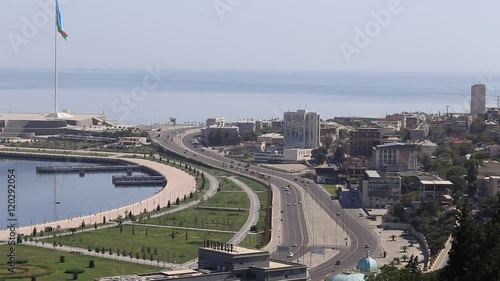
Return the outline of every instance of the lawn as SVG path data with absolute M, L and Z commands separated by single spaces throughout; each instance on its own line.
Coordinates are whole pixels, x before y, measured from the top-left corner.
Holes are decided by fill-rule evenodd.
M 250 206 L 250 201 L 246 193 L 242 191 L 238 192 L 224 192 L 222 191 L 217 193 L 211 198 L 202 204 L 205 206 L 218 207 L 239 208 L 248 209 Z
M 259 215 L 259 220 L 257 224 L 257 227 L 259 231 L 263 230 L 265 226 L 266 214 L 266 205 L 267 207 L 269 203 L 268 201 L 269 199 L 268 188 L 263 184 L 254 180 L 243 177 L 238 177 L 238 181 L 239 180 L 247 185 L 253 190 L 254 190 L 258 197 L 261 205 L 264 207 L 260 210 Z M 261 236 L 260 239 L 262 238 Z
M 242 189 L 235 183 L 231 180 L 226 177 L 218 177 L 218 178 L 220 185 L 221 191 L 242 191 Z
M 331 195 L 336 197 L 337 198 L 338 198 L 337 187 L 336 185 L 326 184 L 321 184 L 322 187 Z
M 256 248 L 265 246 L 266 245 L 262 245 L 262 241 L 263 235 L 259 234 L 250 234 L 245 237 L 245 238 L 239 245 L 239 246 L 256 249 Z
M 164 225 L 173 226 L 185 226 L 193 228 L 238 231 L 244 224 L 248 217 L 248 211 L 228 210 L 223 210 L 200 208 L 188 208 L 188 209 L 154 218 L 145 221 L 146 224 Z
M 159 268 L 143 265 L 133 263 L 129 263 L 89 256 L 75 255 L 66 252 L 23 245 L 16 245 L 16 256 L 17 260 L 24 259 L 28 259 L 28 263 L 15 265 L 20 270 L 30 270 L 27 274 L 46 271 L 49 275 L 37 277 L 37 281 L 72 280 L 72 275 L 63 273 L 67 269 L 76 268 L 80 268 L 86 271 L 79 276 L 79 280 L 93 280 L 98 277 L 131 274 L 154 272 L 159 270 Z M 16 280 L 29 281 L 31 278 L 15 279 L 6 279 L 8 272 L 6 266 L 7 258 L 3 253 L 0 257 L 0 280 Z M 0 252 L 4 253 L 8 253 L 8 246 L 3 244 L 0 248 Z M 87 268 L 90 260 L 95 260 L 95 268 Z M 65 263 L 59 262 L 60 256 L 65 256 Z
M 161 254 L 167 248 L 172 261 L 179 263 L 183 263 L 197 257 L 197 250 L 203 243 L 203 239 L 208 239 L 222 242 L 226 242 L 235 234 L 227 233 L 219 233 L 207 231 L 201 231 L 187 230 L 187 241 L 186 238 L 186 230 L 181 227 L 174 229 L 170 228 L 124 225 L 121 232 L 119 227 L 96 230 L 96 231 L 76 233 L 74 236 L 70 235 L 47 239 L 45 243 L 61 243 L 65 245 L 78 247 L 86 249 L 91 248 L 94 252 L 95 249 L 104 247 L 107 253 L 111 247 L 113 252 L 120 251 L 122 255 L 125 251 L 125 255 L 147 259 L 152 255 L 154 259 L 161 258 Z M 148 247 L 152 250 L 143 252 L 142 250 Z M 153 249 L 158 249 L 158 254 L 155 256 Z M 175 233 L 173 239 L 171 233 Z
M 251 189 L 257 192 L 260 191 L 267 191 L 268 189 L 268 187 L 261 183 L 254 180 L 243 177 L 239 176 L 241 177 L 237 177 L 237 179 L 249 186 Z

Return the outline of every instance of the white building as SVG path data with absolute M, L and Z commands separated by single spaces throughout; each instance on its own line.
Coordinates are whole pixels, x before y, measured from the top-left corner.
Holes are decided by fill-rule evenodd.
M 472 115 L 483 114 L 486 112 L 486 86 L 483 84 L 476 84 L 471 87 L 471 99 L 470 112 Z
M 306 160 L 310 160 L 312 155 L 312 149 L 286 149 L 282 150 L 277 150 L 273 152 L 269 152 L 255 153 L 254 156 L 254 162 L 267 163 L 295 163 L 302 162 Z
M 209 127 L 213 126 L 220 127 L 224 127 L 225 125 L 225 118 L 223 117 L 215 117 L 213 118 L 208 118 L 206 121 L 206 126 Z
M 240 135 L 244 136 L 245 135 L 256 131 L 256 124 L 255 120 L 251 119 L 241 119 L 235 124 L 239 129 L 239 131 Z
M 283 125 L 285 148 L 310 148 L 314 149 L 320 146 L 320 117 L 319 113 L 309 112 L 306 110 L 299 110 L 296 112 L 285 112 L 284 115 Z

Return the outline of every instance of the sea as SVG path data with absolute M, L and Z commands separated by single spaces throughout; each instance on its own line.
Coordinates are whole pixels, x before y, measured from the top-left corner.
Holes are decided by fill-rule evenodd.
M 45 161 L 32 161 L 0 159 L 0 194 L 0 229 L 4 229 L 7 224 L 8 214 L 7 172 L 10 168 L 15 170 L 16 179 L 15 186 L 15 209 L 14 214 L 19 226 L 23 226 L 88 215 L 127 205 L 150 197 L 159 191 L 162 187 L 115 187 L 112 182 L 112 175 L 126 175 L 121 172 L 99 173 L 86 173 L 83 178 L 78 174 L 36 174 L 36 166 L 79 166 L 92 165 L 88 163 L 76 163 Z M 142 174 L 134 171 L 134 175 Z
M 500 95 L 500 73 L 468 73 L 366 72 L 234 71 L 183 70 L 163 69 L 157 65 L 141 69 L 62 69 L 59 74 L 59 109 L 65 109 L 77 113 L 104 113 L 109 120 L 132 125 L 164 123 L 172 117 L 177 118 L 177 123 L 192 122 L 203 122 L 207 117 L 222 116 L 231 121 L 246 118 L 257 118 L 261 119 L 282 118 L 283 112 L 304 109 L 320 113 L 322 120 L 339 116 L 365 116 L 378 117 L 402 111 L 436 113 L 469 111 L 471 84 L 482 83 L 487 85 L 487 106 L 496 106 Z M 0 113 L 39 112 L 52 112 L 54 108 L 54 74 L 52 70 L 18 69 L 0 69 Z
M 487 106 L 496 106 L 500 95 L 500 75 L 493 73 L 473 73 L 361 72 L 243 71 L 183 70 L 165 69 L 158 66 L 151 66 L 140 69 L 62 69 L 59 73 L 59 110 L 65 109 L 75 113 L 105 113 L 107 119 L 130 125 L 148 125 L 168 122 L 171 117 L 176 118 L 178 124 L 204 122 L 208 117 L 223 116 L 229 121 L 247 118 L 269 119 L 282 118 L 283 112 L 304 109 L 320 113 L 322 120 L 338 116 L 362 116 L 379 117 L 398 112 L 425 112 L 429 113 L 460 112 L 469 112 L 470 86 L 479 82 L 487 85 Z M 37 175 L 34 168 L 38 165 L 54 165 L 66 163 L 42 163 L 34 161 L 0 160 L 0 178 L 6 183 L 6 169 L 14 167 L 18 174 L 17 213 L 20 225 L 26 225 L 92 213 L 128 204 L 153 195 L 158 189 L 149 187 L 129 188 L 115 188 L 111 182 L 111 174 L 88 174 L 82 178 L 74 174 L 56 175 Z M 29 69 L 0 69 L 0 113 L 35 113 L 54 112 L 54 74 L 53 70 Z M 7 220 L 7 197 L 0 199 L 0 223 Z

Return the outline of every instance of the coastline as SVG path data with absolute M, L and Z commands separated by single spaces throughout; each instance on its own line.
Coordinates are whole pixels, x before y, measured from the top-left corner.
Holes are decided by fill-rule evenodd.
M 0 151 L 0 157 L 22 159 L 53 160 L 79 162 L 114 163 L 140 165 L 149 173 L 164 176 L 167 180 L 166 185 L 157 193 L 149 198 L 127 205 L 117 208 L 93 214 L 55 221 L 21 227 L 17 229 L 17 233 L 30 236 L 35 226 L 38 231 L 43 230 L 49 226 L 55 229 L 79 228 L 83 221 L 88 226 L 96 222 L 101 224 L 105 216 L 107 222 L 115 219 L 120 215 L 125 216 L 125 212 L 131 212 L 135 214 L 140 214 L 145 208 L 148 212 L 156 209 L 158 205 L 162 208 L 168 205 L 168 201 L 175 202 L 176 198 L 181 198 L 196 189 L 196 181 L 192 176 L 178 169 L 145 159 L 133 158 L 115 158 L 91 156 L 72 156 L 61 154 L 44 154 L 24 152 L 10 152 Z M 8 240 L 10 232 L 8 229 L 0 230 L 0 241 Z

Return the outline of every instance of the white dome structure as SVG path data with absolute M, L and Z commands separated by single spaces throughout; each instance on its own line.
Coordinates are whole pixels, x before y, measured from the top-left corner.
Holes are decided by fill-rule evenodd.
M 367 256 L 359 261 L 357 267 L 359 271 L 365 274 L 369 274 L 378 273 L 379 269 L 378 263 L 377 263 L 375 259 L 371 258 L 370 251 L 367 251 Z

